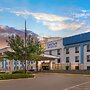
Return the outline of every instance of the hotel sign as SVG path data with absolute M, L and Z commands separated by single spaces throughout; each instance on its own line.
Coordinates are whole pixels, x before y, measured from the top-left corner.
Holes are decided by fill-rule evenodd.
M 53 41 L 47 43 L 47 48 L 53 48 L 57 47 L 57 42 L 51 42 Z

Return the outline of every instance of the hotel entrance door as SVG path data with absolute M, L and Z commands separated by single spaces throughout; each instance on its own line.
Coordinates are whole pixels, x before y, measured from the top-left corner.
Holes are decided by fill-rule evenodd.
M 40 65 L 42 65 L 42 70 L 50 70 L 50 63 L 44 62 Z
M 42 69 L 45 70 L 49 70 L 49 66 L 42 66 Z

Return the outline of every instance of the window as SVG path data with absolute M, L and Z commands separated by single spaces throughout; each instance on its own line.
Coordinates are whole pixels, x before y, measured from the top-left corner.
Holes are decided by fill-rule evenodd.
M 23 63 L 21 60 L 20 62 L 21 66 Z
M 31 64 L 33 64 L 33 61 L 31 61 Z
M 60 63 L 60 59 L 59 60 L 58 58 L 57 63 Z
M 75 70 L 79 70 L 79 66 L 75 66 Z
M 90 62 L 90 55 L 87 55 L 87 62 Z
M 66 63 L 69 63 L 69 57 L 66 57 Z
M 5 65 L 8 65 L 8 63 L 5 59 Z
M 75 62 L 79 62 L 79 56 L 75 56 Z
M 90 70 L 90 66 L 87 66 L 87 70 Z
M 60 49 L 57 50 L 57 55 L 60 55 Z
M 66 70 L 69 70 L 69 66 L 66 66 Z
M 69 49 L 66 49 L 66 54 L 69 54 Z
M 16 67 L 15 65 L 14 70 L 17 70 L 17 66 Z
M 88 45 L 87 46 L 87 52 L 90 52 L 90 44 Z
M 5 69 L 8 70 L 8 66 L 5 66 Z
M 16 70 L 19 70 L 19 66 L 15 67 L 18 69 Z
M 79 53 L 79 47 L 75 47 L 75 53 Z
M 31 69 L 33 69 L 33 66 L 31 66 Z
M 52 51 L 49 51 L 49 55 L 52 55 Z
M 0 57 L 2 54 L 3 53 L 0 53 Z

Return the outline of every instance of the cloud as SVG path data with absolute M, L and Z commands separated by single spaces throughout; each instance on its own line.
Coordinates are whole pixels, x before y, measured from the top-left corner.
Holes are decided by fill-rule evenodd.
M 9 11 L 10 13 L 11 8 L 0 8 L 0 11 Z
M 35 19 L 43 21 L 52 21 L 50 22 L 55 21 L 59 21 L 72 20 L 72 18 L 61 16 L 56 15 L 52 14 L 40 13 L 31 13 L 32 17 L 33 15 Z
M 2 10 L 4 9 L 0 8 L 0 12 L 4 11 Z
M 76 29 L 81 28 L 82 25 L 76 24 L 72 23 L 74 24 L 66 23 L 64 22 L 67 20 L 73 20 L 73 18 L 66 17 L 52 14 L 40 13 L 35 13 L 31 12 L 24 10 L 26 11 L 13 11 L 12 13 L 16 14 L 18 16 L 23 15 L 27 15 L 27 16 L 31 15 L 38 21 L 42 22 L 42 24 L 48 27 L 48 29 L 55 31 L 66 29 L 71 29 L 69 30 L 73 29 L 75 30 Z
M 86 18 L 90 17 L 90 13 L 85 14 L 87 13 L 83 13 L 81 14 L 77 14 L 76 13 L 75 18 L 82 18 L 80 17 L 85 18 Z
M 90 32 L 90 28 L 85 31 L 86 32 Z
M 56 22 L 58 23 L 52 22 L 54 23 L 48 22 L 44 22 L 43 24 L 49 27 L 47 28 L 54 31 L 65 30 L 63 29 L 75 30 L 80 28 L 83 27 L 84 24 L 83 23 L 79 24 L 73 23 L 64 23 Z
M 4 8 L 5 10 L 9 10 L 10 12 L 11 8 Z
M 72 18 L 60 16 L 52 14 L 40 13 L 35 13 L 31 12 L 24 10 L 26 11 L 12 11 L 13 14 L 14 12 L 17 16 L 24 15 L 31 15 L 36 19 L 42 21 L 52 21 L 50 22 L 55 21 L 61 21 L 68 20 L 72 20 Z
M 65 22 L 69 20 L 72 21 L 75 19 L 66 16 L 62 16 L 53 14 L 42 13 L 38 13 L 32 12 L 26 10 L 22 11 L 18 11 L 12 10 L 9 8 L 6 9 L 9 11 L 11 12 L 9 13 L 13 13 L 17 15 L 18 16 L 23 16 L 25 19 L 27 16 L 31 16 L 30 15 L 34 17 L 32 18 L 34 18 L 38 21 L 42 22 L 43 25 L 47 26 L 49 30 L 57 31 L 67 29 L 72 30 L 76 30 L 81 28 L 85 25 L 81 23 L 79 24 L 78 25 L 79 19 L 78 20 L 76 23 L 74 21 L 73 23 L 71 22 L 72 23 L 68 22 L 67 23 Z M 90 15 L 89 12 L 87 15 L 86 13 L 87 11 L 86 10 L 82 10 L 82 13 L 75 14 L 74 18 L 75 16 L 76 18 L 79 17 L 77 18 L 82 17 L 86 17 Z
M 80 10 L 80 12 L 79 13 L 75 12 L 77 13 L 73 16 L 76 18 L 86 18 L 90 17 L 90 10 Z
M 90 13 L 90 10 L 88 9 L 82 9 L 81 12 L 84 13 Z
M 26 11 L 11 11 L 11 13 L 13 13 L 17 15 L 17 16 L 24 15 L 30 15 L 31 13 L 25 10 Z

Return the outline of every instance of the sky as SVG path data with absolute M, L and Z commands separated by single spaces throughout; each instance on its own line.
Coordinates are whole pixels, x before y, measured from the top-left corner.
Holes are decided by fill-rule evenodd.
M 24 24 L 25 18 L 27 21 L 27 29 L 36 33 L 42 37 L 48 36 L 62 37 L 70 36 L 81 33 L 89 32 L 90 30 L 90 0 L 0 0 L 0 25 L 6 26 L 13 27 L 17 29 L 22 30 L 24 29 Z

